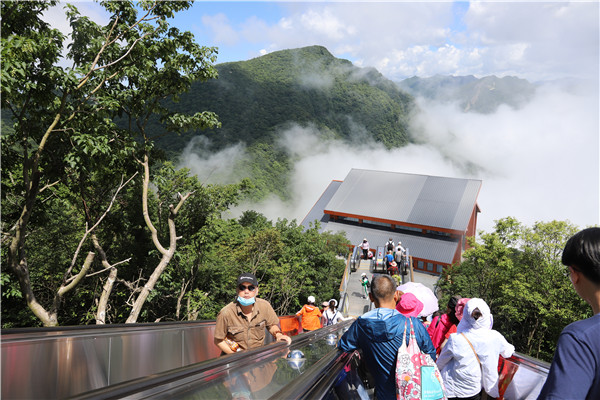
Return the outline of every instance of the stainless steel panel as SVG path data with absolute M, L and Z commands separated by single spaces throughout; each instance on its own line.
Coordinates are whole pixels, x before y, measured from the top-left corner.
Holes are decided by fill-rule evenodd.
M 74 338 L 46 340 L 2 343 L 2 398 L 6 399 L 19 398 L 63 398 L 83 391 L 106 386 L 108 382 L 107 376 L 109 339 L 103 338 Z
M 213 324 L 202 329 L 187 330 L 183 332 L 182 352 L 184 365 L 189 365 L 218 357 L 220 355 L 220 351 L 214 344 L 214 333 L 215 327 Z
M 159 332 L 154 331 L 126 333 L 111 338 L 109 384 L 112 384 L 183 366 L 183 361 L 181 352 L 182 342 L 182 330 L 163 330 Z
M 199 321 L 188 323 L 137 324 L 128 326 L 117 326 L 87 327 L 75 330 L 42 329 L 21 334 L 3 331 L 1 347 L 1 359 L 2 373 L 1 386 L 3 399 L 48 399 L 63 398 L 122 382 L 212 359 L 219 356 L 220 352 L 214 344 L 214 321 Z

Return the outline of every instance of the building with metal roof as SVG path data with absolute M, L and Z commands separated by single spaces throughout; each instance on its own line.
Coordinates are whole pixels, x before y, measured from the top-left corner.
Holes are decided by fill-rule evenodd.
M 352 169 L 343 181 L 332 181 L 301 223 L 304 227 L 315 221 L 320 221 L 320 231 L 345 232 L 351 243 L 359 244 L 365 236 L 373 248 L 384 245 L 391 237 L 396 244 L 400 240 L 403 246 L 410 249 L 415 269 L 439 274 L 444 267 L 460 261 L 462 253 L 467 246 L 466 237 L 476 235 L 477 215 L 480 211 L 476 201 L 482 184 L 481 180 L 455 178 L 359 169 Z

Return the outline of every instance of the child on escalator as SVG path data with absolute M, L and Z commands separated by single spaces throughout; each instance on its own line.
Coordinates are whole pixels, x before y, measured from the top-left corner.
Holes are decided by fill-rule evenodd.
M 360 280 L 364 290 L 364 293 L 363 298 L 368 298 L 368 288 L 370 287 L 370 283 L 368 278 L 367 277 L 366 273 L 362 273 L 361 275 L 361 279 Z

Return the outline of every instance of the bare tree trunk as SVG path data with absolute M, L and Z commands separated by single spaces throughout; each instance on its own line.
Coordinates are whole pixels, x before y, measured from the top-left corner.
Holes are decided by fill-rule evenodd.
M 143 215 L 147 226 L 151 232 L 153 242 L 162 255 L 161 260 L 146 283 L 141 290 L 136 299 L 126 323 L 135 323 L 147 298 L 161 275 L 171 260 L 176 250 L 176 245 L 177 239 L 176 233 L 175 218 L 180 208 L 191 194 L 191 192 L 179 197 L 179 202 L 177 206 L 169 205 L 170 210 L 168 219 L 169 239 L 169 248 L 165 249 L 161 244 L 159 240 L 157 231 L 152 222 L 149 215 L 148 208 L 149 170 L 149 162 L 148 155 L 145 154 L 142 164 L 144 169 L 143 190 L 142 197 Z
M 99 302 L 97 311 L 96 316 L 96 324 L 106 324 L 106 312 L 108 304 L 108 300 L 112 291 L 113 286 L 117 276 L 117 268 L 111 267 L 109 275 L 103 287 L 103 291 Z
M 182 303 L 183 298 L 186 292 L 187 287 L 189 283 L 190 282 L 185 282 L 185 278 L 182 282 L 181 291 L 180 289 L 180 294 L 178 295 L 176 307 L 176 319 L 179 320 L 181 311 Z
M 187 299 L 187 321 L 196 320 L 199 313 L 199 308 L 197 307 L 192 310 L 191 307 L 191 299 L 189 296 Z
M 40 192 L 40 187 L 41 172 L 39 168 L 40 159 L 44 153 L 46 144 L 55 127 L 60 121 L 68 94 L 66 91 L 61 98 L 61 104 L 59 111 L 41 139 L 36 152 L 31 156 L 25 151 L 23 157 L 23 177 L 25 185 L 24 205 L 19 218 L 14 227 L 14 235 L 9 246 L 8 253 L 8 266 L 14 272 L 18 279 L 21 291 L 29 308 L 42 322 L 46 326 L 52 326 L 56 325 L 56 316 L 52 317 L 50 313 L 38 302 L 33 291 L 30 279 L 29 266 L 27 259 L 25 242 L 28 223 L 34 209 L 36 200 Z

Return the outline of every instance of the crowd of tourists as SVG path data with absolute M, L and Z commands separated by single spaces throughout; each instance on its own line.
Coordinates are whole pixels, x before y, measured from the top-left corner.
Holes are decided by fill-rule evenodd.
M 492 398 L 500 397 L 498 368 L 500 357 L 507 358 L 512 356 L 515 349 L 500 332 L 493 329 L 493 316 L 487 302 L 480 298 L 451 297 L 444 310 L 425 322 L 422 313 L 424 305 L 415 294 L 397 290 L 396 282 L 390 275 L 374 275 L 370 281 L 364 273 L 361 279 L 365 292 L 376 307 L 356 319 L 339 340 L 338 347 L 345 352 L 360 351 L 369 376 L 374 382 L 374 395 L 376 399 L 409 399 L 418 398 L 479 400 L 484 394 Z M 594 317 L 570 324 L 561 333 L 547 379 L 537 399 L 600 399 L 600 295 L 600 228 L 588 228 L 569 238 L 563 251 L 562 262 L 568 269 L 569 277 L 577 294 L 592 307 Z M 290 337 L 282 333 L 277 323 L 277 317 L 269 303 L 257 298 L 258 282 L 252 274 L 243 274 L 238 279 L 238 298 L 219 312 L 215 333 L 215 343 L 225 354 L 262 345 L 266 329 L 279 341 L 291 342 Z M 309 296 L 307 302 L 297 314 L 304 331 L 310 331 L 345 320 L 337 308 L 337 301 L 333 299 L 322 303 L 322 309 L 315 305 L 315 296 Z M 254 333 L 249 336 L 244 333 L 250 330 Z

